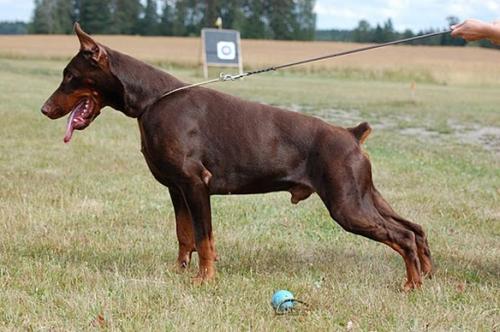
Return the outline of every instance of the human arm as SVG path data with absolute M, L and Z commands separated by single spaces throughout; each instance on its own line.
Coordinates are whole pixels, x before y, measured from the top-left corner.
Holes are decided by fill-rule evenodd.
M 500 22 L 489 23 L 473 19 L 469 19 L 463 22 L 463 23 L 451 26 L 452 31 L 451 34 L 454 37 L 460 37 L 468 41 L 474 41 L 482 39 L 487 39 L 496 44 L 500 44 Z

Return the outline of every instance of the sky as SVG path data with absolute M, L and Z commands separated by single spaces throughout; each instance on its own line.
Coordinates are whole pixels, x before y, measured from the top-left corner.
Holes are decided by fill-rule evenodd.
M 342 0 L 317 0 L 315 10 L 317 14 L 317 28 L 321 29 L 342 28 L 351 29 L 357 26 L 358 20 L 365 19 L 372 24 L 383 23 L 388 18 L 392 18 L 395 29 L 401 31 L 408 28 L 415 31 L 435 27 L 446 27 L 446 17 L 453 15 L 462 20 L 469 18 L 475 18 L 488 21 L 500 20 L 500 0 L 397 0 L 352 0 L 348 1 Z
M 315 12 L 317 13 L 317 29 L 353 29 L 361 19 L 365 19 L 372 24 L 382 23 L 391 17 L 395 28 L 400 31 L 408 28 L 415 31 L 435 27 L 445 27 L 447 17 L 451 15 L 459 17 L 460 19 L 475 18 L 487 21 L 500 20 L 500 0 L 384 0 L 316 0 Z M 30 20 L 33 9 L 33 0 L 0 0 L 0 20 L 19 20 L 26 21 Z

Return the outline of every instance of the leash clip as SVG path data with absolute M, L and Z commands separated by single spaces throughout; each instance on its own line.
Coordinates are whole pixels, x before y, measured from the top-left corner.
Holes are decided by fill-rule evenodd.
M 219 81 L 224 81 L 222 82 L 229 81 L 235 81 L 244 77 L 247 76 L 246 73 L 236 75 L 226 74 L 221 72 L 219 76 Z
M 219 76 L 219 80 L 222 81 L 233 81 L 235 80 L 235 76 L 221 72 Z

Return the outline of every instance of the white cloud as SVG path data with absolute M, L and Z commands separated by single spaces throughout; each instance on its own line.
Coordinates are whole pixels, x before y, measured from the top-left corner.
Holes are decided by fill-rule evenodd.
M 489 10 L 498 12 L 500 8 L 500 3 L 498 1 L 490 0 L 488 1 L 486 1 L 485 5 Z

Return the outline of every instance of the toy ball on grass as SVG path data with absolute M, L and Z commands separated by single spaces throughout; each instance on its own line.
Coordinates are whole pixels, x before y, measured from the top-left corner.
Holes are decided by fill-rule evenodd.
M 289 291 L 287 290 L 279 290 L 274 293 L 274 294 L 271 302 L 272 306 L 276 312 L 281 313 L 286 312 L 290 310 L 294 307 L 295 303 L 294 295 Z

